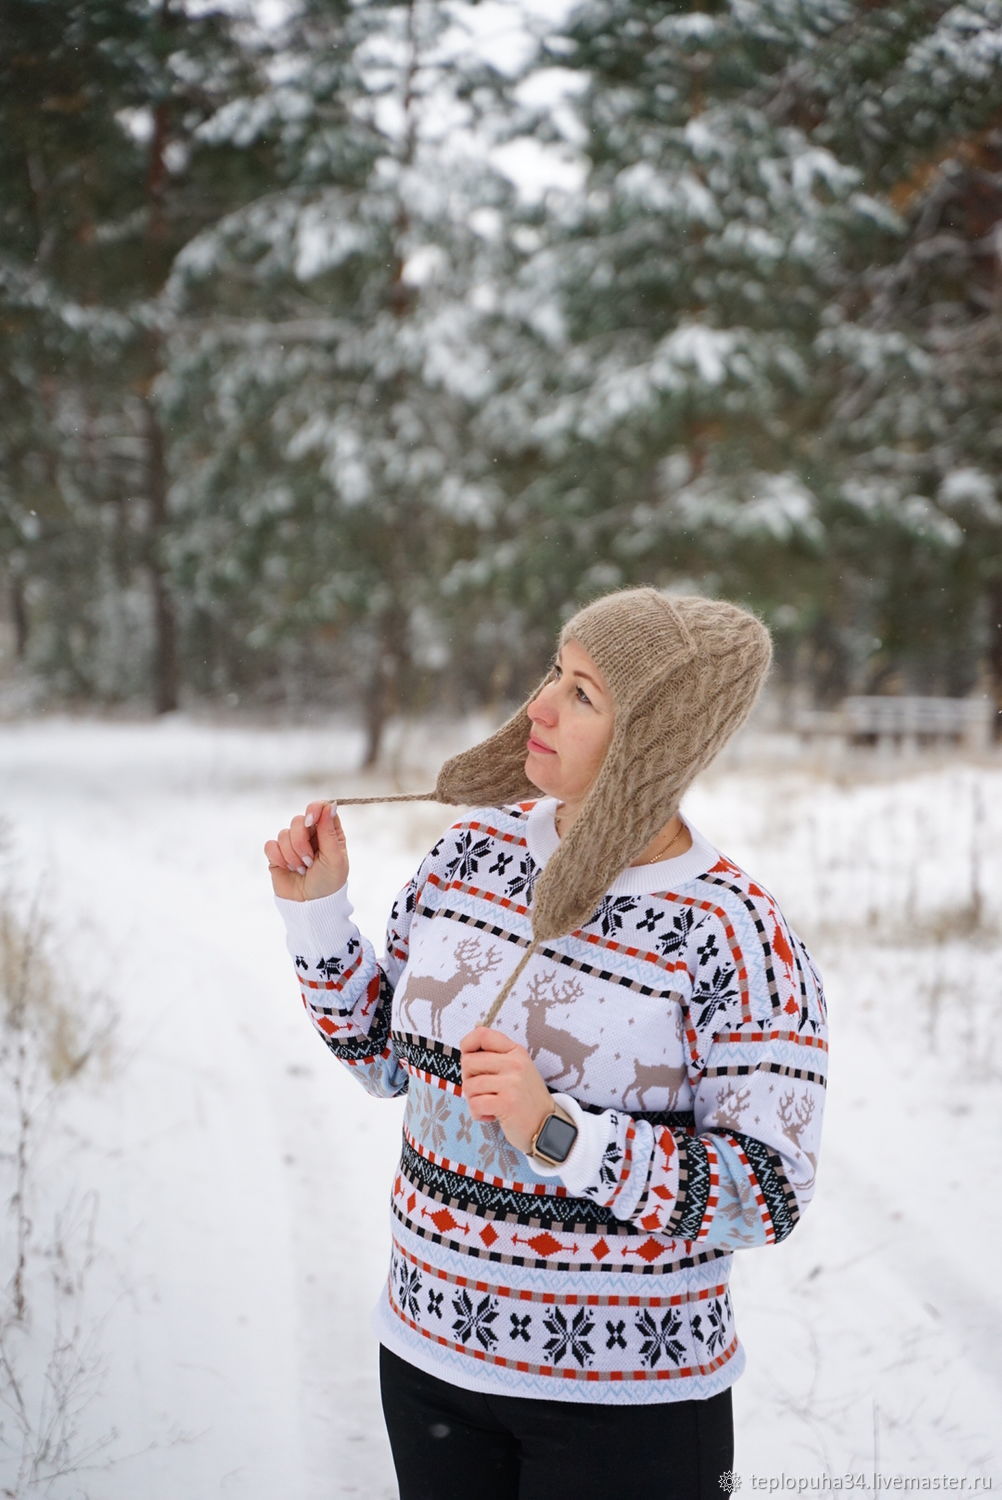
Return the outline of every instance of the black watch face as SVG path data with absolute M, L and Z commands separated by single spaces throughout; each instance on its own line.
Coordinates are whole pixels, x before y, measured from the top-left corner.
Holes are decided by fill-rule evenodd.
M 553 1113 L 546 1121 L 537 1139 L 536 1150 L 558 1164 L 566 1160 L 577 1136 L 577 1127 Z

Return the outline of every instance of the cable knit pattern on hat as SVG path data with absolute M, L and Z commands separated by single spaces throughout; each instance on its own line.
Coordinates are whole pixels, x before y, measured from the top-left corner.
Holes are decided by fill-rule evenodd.
M 537 885 L 532 912 L 532 936 L 538 943 L 578 929 L 588 921 L 609 885 L 677 811 L 685 791 L 700 772 L 707 767 L 751 713 L 771 663 L 771 639 L 765 626 L 750 612 L 731 603 L 697 596 L 668 596 L 649 586 L 607 594 L 581 609 L 564 625 L 559 642 L 577 641 L 589 652 L 608 684 L 615 707 L 615 730 L 606 758 L 578 816 Z M 530 724 L 527 708 L 549 678 L 549 673 L 515 714 L 489 738 L 444 763 L 433 791 L 424 797 L 456 805 L 501 805 L 538 794 L 524 771 Z M 391 798 L 345 799 L 341 802 L 395 800 Z
M 533 904 L 532 935 L 543 942 L 586 924 L 610 884 L 677 810 L 685 790 L 744 722 L 754 706 L 771 661 L 771 641 L 765 626 L 751 613 L 733 604 L 694 596 L 669 597 L 649 587 L 609 594 L 580 610 L 563 628 L 559 641 L 577 640 L 590 654 L 610 687 L 617 723 L 603 766 L 578 816 L 537 885 Z M 535 694 L 494 736 L 445 763 L 436 792 L 450 803 L 501 802 L 526 795 L 525 748 L 530 726 L 527 709 Z

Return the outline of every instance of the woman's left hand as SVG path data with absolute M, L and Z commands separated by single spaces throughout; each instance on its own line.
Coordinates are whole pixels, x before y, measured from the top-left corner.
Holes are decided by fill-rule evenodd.
M 501 1032 L 479 1025 L 460 1042 L 463 1093 L 474 1119 L 485 1122 L 497 1120 L 509 1142 L 524 1154 L 528 1152 L 533 1136 L 552 1107 L 551 1094 L 529 1053 Z

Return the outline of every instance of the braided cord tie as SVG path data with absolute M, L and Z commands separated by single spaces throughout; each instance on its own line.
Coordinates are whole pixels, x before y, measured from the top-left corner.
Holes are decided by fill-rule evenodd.
M 410 794 L 401 794 L 359 797 L 342 797 L 327 799 L 332 802 L 336 801 L 338 806 L 371 804 L 410 801 L 440 801 L 437 792 L 433 790 L 429 792 Z
M 530 959 L 539 947 L 540 939 L 536 937 L 526 950 L 516 967 L 508 978 L 490 1007 L 481 1024 L 487 1027 L 492 1025 L 504 1001 L 512 991 L 514 985 L 525 969 Z

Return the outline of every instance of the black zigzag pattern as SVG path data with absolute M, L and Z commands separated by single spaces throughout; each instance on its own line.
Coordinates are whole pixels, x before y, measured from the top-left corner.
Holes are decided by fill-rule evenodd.
M 661 1127 L 668 1127 L 674 1132 L 691 1132 L 695 1127 L 695 1114 L 691 1111 L 651 1111 L 629 1110 L 629 1116 L 632 1120 L 646 1122 L 654 1128 Z M 589 1113 L 598 1114 L 613 1106 L 590 1103 L 577 1100 L 578 1107 Z
M 616 1233 L 619 1223 L 609 1210 L 588 1200 L 553 1195 L 539 1196 L 455 1173 L 424 1159 L 405 1140 L 402 1145 L 401 1170 L 406 1179 L 421 1190 L 463 1212 L 484 1212 L 540 1227 L 556 1227 L 587 1232 L 603 1231 Z
M 705 1146 L 698 1137 L 682 1136 L 676 1138 L 680 1156 L 679 1173 L 680 1186 L 679 1190 L 680 1208 L 678 1213 L 673 1216 L 666 1233 L 685 1239 L 692 1240 L 696 1238 L 705 1216 L 710 1186 L 710 1174 L 708 1154 Z
M 394 1049 L 400 1059 L 411 1067 L 458 1086 L 462 1085 L 461 1056 L 455 1049 L 434 1040 L 427 1040 L 394 1030 L 392 1034 Z
M 381 975 L 377 1010 L 370 1031 L 366 1034 L 342 1040 L 322 1033 L 325 1042 L 334 1055 L 343 1060 L 364 1061 L 380 1055 L 386 1047 L 390 1030 L 392 989 L 385 975 Z
M 755 1138 L 731 1131 L 732 1138 L 738 1142 L 750 1162 L 762 1191 L 773 1226 L 777 1243 L 787 1237 L 792 1231 L 799 1219 L 799 1210 L 796 1199 L 783 1170 L 781 1160 L 775 1151 Z

